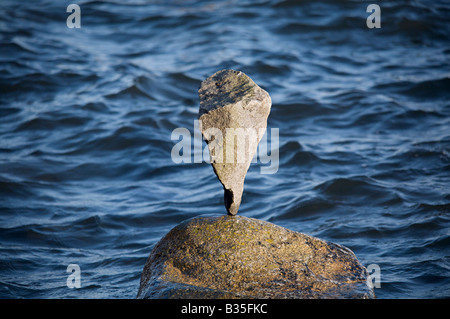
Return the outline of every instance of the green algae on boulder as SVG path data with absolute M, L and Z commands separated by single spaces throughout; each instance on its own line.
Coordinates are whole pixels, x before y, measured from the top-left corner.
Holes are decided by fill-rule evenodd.
M 317 298 L 374 298 L 373 290 L 366 284 L 368 273 L 348 248 L 331 243 L 266 222 L 247 217 L 222 215 L 210 217 L 197 217 L 184 222 L 175 227 L 160 240 L 151 252 L 143 271 L 137 298 Z
M 259 143 L 266 130 L 267 122 L 271 107 L 271 99 L 268 93 L 257 85 L 254 81 L 242 72 L 231 70 L 220 70 L 202 82 L 201 86 L 198 92 L 200 100 L 199 117 L 199 126 L 204 138 L 208 144 L 212 166 L 224 189 L 224 202 L 228 215 L 237 215 L 242 198 L 245 177 Z

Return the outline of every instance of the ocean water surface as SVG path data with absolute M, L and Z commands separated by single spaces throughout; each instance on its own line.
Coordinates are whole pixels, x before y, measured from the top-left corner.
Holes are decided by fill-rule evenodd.
M 173 163 L 170 153 L 176 142 L 170 138 L 174 129 L 184 127 L 193 133 L 199 105 L 197 91 L 202 80 L 219 70 L 229 68 L 245 72 L 271 95 L 273 104 L 267 128 L 279 128 L 279 166 L 275 174 L 261 174 L 262 162 L 252 164 L 246 178 L 244 194 L 239 214 L 264 220 L 351 248 L 364 266 L 379 265 L 381 287 L 374 290 L 378 298 L 450 298 L 450 4 L 446 0 L 346 1 L 294 1 L 290 0 L 170 1 L 120 0 L 108 1 L 20 1 L 4 0 L 0 2 L 0 298 L 135 298 L 142 269 L 153 246 L 168 231 L 183 220 L 200 215 L 225 213 L 222 188 L 208 163 Z M 373 2 L 381 8 L 381 28 L 367 28 L 367 8 Z M 81 10 L 81 28 L 67 28 L 68 4 L 77 3 Z M 67 288 L 69 264 L 78 264 L 81 272 L 80 288 Z

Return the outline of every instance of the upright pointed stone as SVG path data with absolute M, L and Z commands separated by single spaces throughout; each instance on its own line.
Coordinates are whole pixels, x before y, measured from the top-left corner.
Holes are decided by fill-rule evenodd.
M 267 120 L 271 107 L 271 99 L 268 93 L 262 89 L 251 79 L 241 71 L 227 70 L 220 70 L 202 82 L 199 92 L 200 103 L 199 116 L 199 127 L 208 145 L 212 167 L 224 189 L 224 202 L 228 215 L 236 215 L 238 211 L 242 198 L 245 177 L 252 160 L 256 152 L 258 144 L 265 132 L 267 125 Z

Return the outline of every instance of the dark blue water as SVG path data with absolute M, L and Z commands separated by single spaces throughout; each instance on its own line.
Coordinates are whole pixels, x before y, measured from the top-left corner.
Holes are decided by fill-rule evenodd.
M 193 132 L 198 110 L 197 90 L 202 80 L 224 67 L 243 71 L 270 93 L 273 103 L 268 129 L 279 128 L 279 170 L 274 174 L 260 174 L 261 162 L 251 165 L 239 214 L 264 220 L 350 247 L 364 265 L 378 264 L 381 271 L 381 288 L 374 289 L 378 298 L 450 298 L 450 4 L 446 1 L 262 1 L 77 1 L 81 9 L 81 28 L 69 29 L 66 24 L 68 1 L 0 1 L 0 298 L 135 298 L 141 272 L 153 245 L 176 224 L 195 215 L 225 213 L 222 188 L 208 163 L 173 163 L 171 132 L 181 126 Z M 366 7 L 373 2 L 381 6 L 381 28 L 368 29 Z M 67 265 L 78 264 L 81 271 L 81 288 L 67 288 Z

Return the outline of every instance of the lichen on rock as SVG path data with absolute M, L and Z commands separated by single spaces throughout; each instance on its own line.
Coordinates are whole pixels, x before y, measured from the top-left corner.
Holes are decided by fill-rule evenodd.
M 367 271 L 359 262 L 354 254 L 347 248 L 278 226 L 271 223 L 241 216 L 197 217 L 184 222 L 174 228 L 160 240 L 151 253 L 142 272 L 138 298 L 374 298 L 373 290 L 366 285 Z

